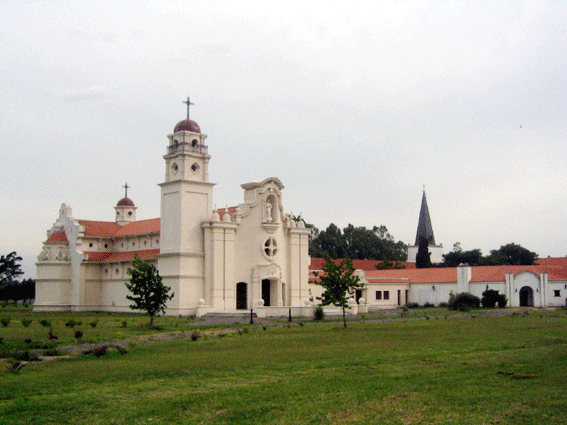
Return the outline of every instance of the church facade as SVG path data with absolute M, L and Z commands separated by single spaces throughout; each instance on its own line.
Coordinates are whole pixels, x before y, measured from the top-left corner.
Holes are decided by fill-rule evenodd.
M 225 312 L 254 308 L 261 314 L 281 315 L 293 306 L 294 315 L 312 314 L 306 303 L 309 297 L 309 265 L 308 242 L 310 231 L 302 220 L 295 221 L 284 211 L 282 197 L 283 184 L 276 176 L 242 185 L 245 200 L 236 207 L 213 211 L 213 184 L 209 180 L 209 159 L 206 138 L 195 121 L 189 120 L 189 112 L 187 119 L 178 123 L 168 138 L 165 155 L 165 180 L 161 185 L 161 218 L 136 221 L 136 205 L 127 195 L 115 205 L 115 221 L 98 221 L 75 219 L 70 205 L 62 204 L 56 221 L 49 231 L 38 259 L 35 311 L 65 310 L 130 311 L 125 283 L 130 277 L 127 272 L 135 256 L 155 264 L 166 285 L 172 288 L 174 296 L 167 306 L 167 315 L 201 315 L 212 312 Z

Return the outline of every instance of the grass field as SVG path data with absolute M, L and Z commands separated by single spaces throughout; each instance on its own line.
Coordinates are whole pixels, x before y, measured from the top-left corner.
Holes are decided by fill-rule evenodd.
M 448 318 L 447 312 L 427 313 L 430 320 L 397 320 L 374 323 L 370 314 L 365 321 L 350 323 L 346 331 L 338 324 L 306 323 L 303 327 L 276 322 L 270 327 L 240 325 L 241 333 L 218 329 L 200 329 L 205 337 L 195 341 L 184 339 L 131 345 L 125 355 L 113 350 L 106 356 L 79 355 L 59 361 L 30 363 L 18 373 L 9 373 L 3 366 L 0 372 L 0 424 L 310 424 L 566 424 L 567 417 L 567 313 L 559 309 L 486 318 L 482 313 L 469 313 L 460 318 Z M 99 320 L 85 340 L 132 339 L 148 331 L 139 326 L 147 320 L 141 316 L 86 313 L 34 314 L 21 309 L 0 311 L 0 317 L 11 315 L 9 327 L 0 327 L 0 335 L 7 344 L 18 345 L 21 338 L 43 338 L 47 331 L 38 321 L 47 317 L 65 343 L 74 342 L 73 331 L 63 324 L 71 318 L 83 322 L 82 328 L 87 335 L 88 321 Z M 182 318 L 159 318 L 158 324 L 167 332 L 199 326 L 199 321 Z M 34 322 L 26 328 L 20 322 L 28 314 Z

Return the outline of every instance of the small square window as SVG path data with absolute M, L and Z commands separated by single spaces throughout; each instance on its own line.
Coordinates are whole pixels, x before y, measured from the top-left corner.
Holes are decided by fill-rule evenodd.
M 559 297 L 561 296 L 560 292 L 562 291 L 559 290 L 554 290 L 554 297 Z
M 381 300 L 382 298 L 382 291 L 376 291 L 376 300 Z
M 389 298 L 389 291 L 384 291 L 384 300 L 389 300 L 390 296 Z

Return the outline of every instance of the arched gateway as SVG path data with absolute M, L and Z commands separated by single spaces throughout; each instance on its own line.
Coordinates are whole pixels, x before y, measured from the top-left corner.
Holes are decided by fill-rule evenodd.
M 520 289 L 519 294 L 520 303 L 520 307 L 528 306 L 532 306 L 534 305 L 533 298 L 533 290 L 530 286 L 525 286 Z

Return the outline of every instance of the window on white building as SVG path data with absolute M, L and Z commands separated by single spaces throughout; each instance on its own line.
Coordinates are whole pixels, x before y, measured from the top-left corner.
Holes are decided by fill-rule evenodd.
M 384 300 L 389 300 L 390 296 L 389 295 L 389 291 L 384 291 Z
M 376 300 L 381 300 L 382 298 L 382 291 L 376 291 Z

